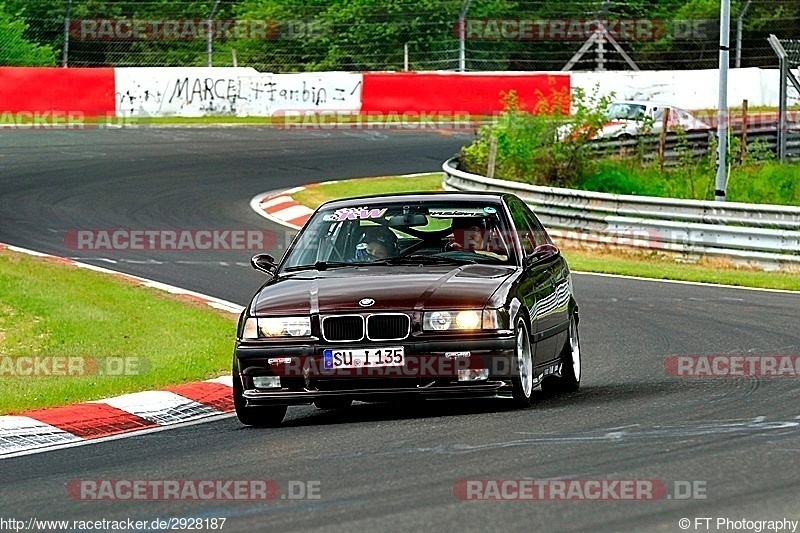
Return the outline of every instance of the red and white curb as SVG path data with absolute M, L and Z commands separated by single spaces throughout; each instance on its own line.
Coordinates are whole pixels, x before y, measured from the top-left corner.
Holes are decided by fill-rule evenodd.
M 295 229 L 300 229 L 310 217 L 314 211 L 292 199 L 292 195 L 305 189 L 305 187 L 298 187 L 293 189 L 277 192 L 269 192 L 258 195 L 251 200 L 250 205 L 255 212 L 273 222 Z
M 250 206 L 255 212 L 271 221 L 293 229 L 299 230 L 313 214 L 314 210 L 294 200 L 293 195 L 309 187 L 337 183 L 342 180 L 332 180 L 280 191 L 272 191 L 263 193 L 256 196 L 250 201 Z M 402 175 L 397 177 L 409 178 L 431 174 L 436 172 L 423 172 Z M 371 179 L 369 178 L 353 178 L 354 181 L 360 179 Z
M 138 392 L 96 401 L 26 412 L 19 415 L 0 416 L 0 459 L 115 438 L 135 432 L 152 431 L 169 426 L 183 425 L 233 412 L 231 389 L 232 376 L 223 376 L 210 380 L 167 387 L 163 390 Z M 237 314 L 243 310 L 242 306 L 210 296 L 136 276 L 125 274 L 108 269 L 15 246 L 0 243 L 0 248 L 112 275 L 200 302 L 218 309 Z

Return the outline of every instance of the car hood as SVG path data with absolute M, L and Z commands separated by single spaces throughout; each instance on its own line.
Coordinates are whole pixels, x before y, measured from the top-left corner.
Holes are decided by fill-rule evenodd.
M 300 272 L 274 279 L 262 288 L 252 301 L 250 312 L 256 315 L 282 315 L 360 311 L 466 308 L 483 308 L 496 291 L 517 269 L 510 266 L 467 265 L 459 267 L 424 266 L 358 267 L 334 269 L 320 272 L 315 270 Z M 359 306 L 360 301 L 367 298 L 374 300 L 374 304 L 368 307 Z

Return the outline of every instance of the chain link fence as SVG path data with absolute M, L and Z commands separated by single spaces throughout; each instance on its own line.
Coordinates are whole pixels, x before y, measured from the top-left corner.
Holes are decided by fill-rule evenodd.
M 554 71 L 563 70 L 696 69 L 717 67 L 719 38 L 718 3 L 633 0 L 624 1 L 386 0 L 206 0 L 202 1 L 0 0 L 0 65 L 123 66 L 247 66 L 270 72 L 402 70 L 519 70 Z M 731 43 L 739 50 L 730 56 L 743 67 L 775 67 L 777 61 L 766 39 L 771 32 L 782 39 L 800 39 L 800 3 L 796 0 L 733 1 Z

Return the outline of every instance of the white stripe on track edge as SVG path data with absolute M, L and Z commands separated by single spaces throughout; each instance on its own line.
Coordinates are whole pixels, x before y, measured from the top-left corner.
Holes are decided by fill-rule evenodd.
M 770 292 L 796 295 L 800 296 L 800 290 L 797 291 L 785 289 L 777 289 L 741 286 L 713 283 L 692 281 L 651 278 L 636 276 L 581 271 L 573 270 L 572 274 L 625 279 L 631 279 L 641 281 L 646 281 L 707 287 L 747 290 L 752 291 Z
M 16 452 L 0 455 L 0 461 L 5 459 L 42 453 L 87 445 L 128 438 L 180 428 L 231 418 L 236 416 L 234 412 L 228 413 L 218 413 L 203 418 L 194 420 L 149 428 L 102 437 L 90 439 L 82 439 L 78 441 L 68 443 Z

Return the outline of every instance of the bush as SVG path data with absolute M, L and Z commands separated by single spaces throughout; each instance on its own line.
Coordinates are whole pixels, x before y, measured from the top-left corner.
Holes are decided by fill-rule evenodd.
M 638 149 L 621 152 L 598 153 L 588 144 L 595 132 L 602 128 L 610 99 L 589 98 L 576 88 L 572 100 L 573 115 L 567 118 L 564 105 L 540 106 L 536 113 L 522 112 L 513 92 L 504 95 L 504 110 L 493 125 L 481 127 L 474 142 L 461 150 L 461 165 L 466 171 L 486 175 L 492 138 L 498 143 L 494 177 L 538 185 L 571 187 L 598 192 L 706 200 L 714 200 L 717 143 L 714 139 L 709 143 L 708 152 L 698 160 L 693 146 L 684 131 L 677 131 L 676 158 L 662 169 L 655 158 L 645 158 L 643 151 L 655 141 L 654 134 L 639 137 Z M 800 163 L 780 164 L 774 162 L 774 156 L 764 140 L 749 142 L 745 159 L 740 161 L 740 139 L 731 136 L 728 157 L 731 168 L 728 179 L 727 200 L 743 202 L 791 205 L 800 205 Z
M 605 123 L 604 112 L 610 102 L 609 98 L 587 98 L 579 88 L 574 88 L 571 102 L 573 114 L 567 123 L 568 104 L 570 100 L 566 95 L 556 95 L 549 101 L 543 97 L 534 114 L 521 110 L 515 92 L 502 94 L 504 109 L 493 125 L 480 127 L 475 141 L 461 150 L 461 165 L 468 171 L 485 175 L 488 169 L 490 146 L 494 137 L 497 146 L 494 177 L 539 185 L 568 186 L 574 183 L 582 173 L 587 161 L 585 154 L 589 140 Z

